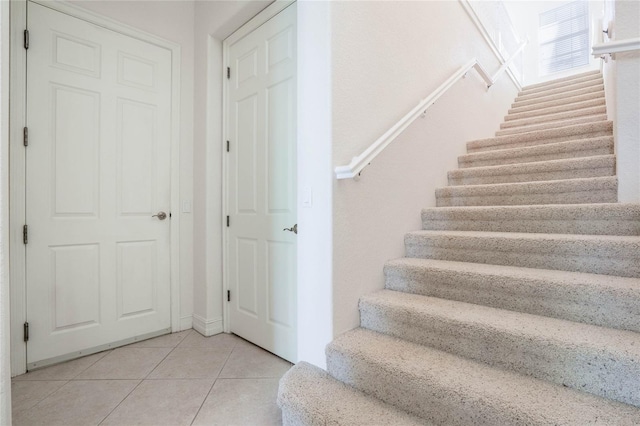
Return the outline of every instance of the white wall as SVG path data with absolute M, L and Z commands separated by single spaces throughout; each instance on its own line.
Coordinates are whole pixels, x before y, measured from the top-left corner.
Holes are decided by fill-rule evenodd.
M 297 7 L 298 21 L 298 108 L 297 125 L 298 161 L 298 273 L 297 277 L 298 293 L 298 358 L 322 367 L 327 366 L 323 348 L 333 339 L 333 322 L 332 253 L 333 249 L 332 230 L 332 189 L 333 185 L 332 132 L 332 100 L 331 23 L 330 6 L 329 2 L 298 1 Z M 311 205 L 305 205 L 304 199 L 310 196 Z
M 223 293 L 222 270 L 222 106 L 222 41 L 238 28 L 267 6 L 272 0 L 265 0 L 236 2 L 226 1 L 198 1 L 195 5 L 195 22 L 194 29 L 195 51 L 194 78 L 196 90 L 195 99 L 193 170 L 194 170 L 194 224 L 196 231 L 194 241 L 194 328 L 204 335 L 212 335 L 223 331 L 222 315 Z
M 312 191 L 313 205 L 309 207 L 299 206 L 298 217 L 298 357 L 321 366 L 325 363 L 324 346 L 332 339 L 331 260 L 331 189 L 332 181 L 330 93 L 331 88 L 329 2 L 304 1 L 298 1 L 298 83 L 298 163 L 299 203 L 303 198 L 302 190 Z M 222 279 L 222 134 L 221 130 L 223 65 L 222 60 L 222 41 L 235 30 L 269 4 L 269 0 L 246 2 L 197 2 L 195 24 L 195 98 L 194 197 L 195 241 L 194 260 L 195 282 L 195 327 L 205 335 L 222 331 L 223 284 Z
M 607 108 L 615 110 L 614 133 L 616 143 L 617 165 L 617 172 L 619 181 L 618 196 L 620 202 L 640 202 L 640 52 L 636 51 L 619 53 L 614 55 L 614 59 L 609 61 L 605 68 L 605 73 L 613 75 L 613 84 L 606 89 L 615 93 L 613 99 L 609 98 Z M 614 41 L 640 37 L 640 2 L 633 0 L 616 0 L 615 5 L 615 13 L 611 36 Z
M 524 75 L 524 85 L 529 85 L 591 70 L 599 69 L 600 64 L 599 59 L 594 59 L 591 55 L 589 65 L 544 76 L 539 76 L 539 41 L 538 37 L 539 23 L 539 17 L 540 13 L 559 7 L 565 4 L 569 3 L 574 0 L 560 0 L 550 1 L 528 0 L 521 1 L 515 0 L 506 0 L 505 5 L 512 19 L 515 28 L 523 40 L 528 37 L 529 41 L 524 51 L 523 71 Z M 598 18 L 602 17 L 603 7 L 603 0 L 590 0 L 589 5 L 590 20 L 593 26 Z
M 518 91 L 506 75 L 488 91 L 473 71 L 429 110 L 426 118 L 417 121 L 364 171 L 360 180 L 333 181 L 333 318 L 335 336 L 359 325 L 358 300 L 361 295 L 383 288 L 383 262 L 404 255 L 403 236 L 408 231 L 420 229 L 420 208 L 435 206 L 434 188 L 446 185 L 446 172 L 457 167 L 456 157 L 464 153 L 464 142 L 494 134 Z M 435 1 L 427 2 L 331 2 L 332 59 L 333 153 L 334 166 L 347 164 L 353 156 L 360 153 L 461 66 L 475 56 L 492 75 L 500 66 L 459 2 Z
M 8 98 L 9 86 L 9 2 L 0 2 L 0 425 L 11 425 L 10 336 L 10 292 L 8 274 L 8 252 L 9 232 L 8 221 L 9 217 L 8 204 L 9 172 L 8 168 L 9 140 Z
M 616 73 L 617 73 L 615 61 L 608 60 L 605 62 L 601 59 L 599 59 L 602 65 L 602 70 L 605 89 L 605 94 L 607 110 L 607 115 L 609 120 L 616 122 L 616 110 L 615 106 L 616 100 Z M 602 31 L 608 28 L 613 21 L 615 16 L 615 0 L 605 0 L 604 5 L 604 15 L 603 20 L 598 30 Z M 607 41 L 609 40 L 608 36 L 603 33 L 602 38 L 596 41 Z M 613 25 L 612 30 L 608 33 L 613 35 Z
M 193 81 L 194 47 L 194 35 L 193 31 L 194 1 L 110 1 L 76 0 L 71 3 L 123 23 L 181 45 L 181 62 L 180 139 L 180 206 L 185 202 L 192 203 L 193 197 L 193 103 L 194 85 Z M 180 213 L 180 283 L 181 287 L 180 304 L 181 329 L 191 328 L 193 308 L 193 239 L 194 229 L 192 212 Z

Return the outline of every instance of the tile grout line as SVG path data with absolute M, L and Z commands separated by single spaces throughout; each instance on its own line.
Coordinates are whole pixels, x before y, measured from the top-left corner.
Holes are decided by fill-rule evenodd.
M 123 402 L 135 391 L 158 366 L 171 354 L 186 337 L 186 334 L 185 337 L 173 347 L 171 349 L 157 364 L 144 378 L 140 379 L 139 383 L 128 393 L 113 409 L 106 414 L 101 421 L 97 424 L 98 426 L 104 423 L 104 422 Z M 123 380 L 136 380 L 134 379 L 120 379 Z M 103 379 L 106 380 L 111 380 L 109 379 Z
M 237 340 L 233 346 L 227 357 L 221 367 L 210 388 L 195 414 L 191 422 L 190 421 L 190 426 L 192 426 L 205 403 L 212 391 L 214 386 L 219 379 L 219 377 L 232 354 L 238 344 Z
M 30 410 L 34 408 L 40 404 L 49 397 L 55 393 L 59 391 L 69 383 L 70 383 L 70 380 L 35 380 L 31 381 L 22 380 L 17 382 L 28 382 L 30 383 L 42 381 L 60 381 L 64 382 L 60 387 L 52 391 L 46 395 L 30 407 L 24 410 L 26 410 L 26 411 Z M 16 413 L 12 412 L 12 419 L 15 414 Z

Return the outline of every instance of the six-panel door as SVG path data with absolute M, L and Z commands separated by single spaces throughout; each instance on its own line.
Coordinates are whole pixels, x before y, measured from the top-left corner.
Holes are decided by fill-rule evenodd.
M 30 46 L 27 55 L 27 117 L 30 140 L 26 152 L 26 205 L 29 240 L 26 246 L 27 272 L 27 315 L 30 327 L 27 355 L 30 368 L 57 357 L 80 353 L 88 349 L 137 336 L 170 329 L 170 233 L 169 218 L 163 221 L 151 216 L 160 211 L 170 212 L 171 51 L 86 22 L 37 4 L 28 3 Z
M 296 18 L 295 3 L 249 34 L 230 45 L 228 49 L 228 62 L 232 73 L 227 86 L 227 134 L 230 144 L 227 166 L 228 209 L 230 217 L 226 267 L 231 299 L 229 306 L 230 329 L 234 333 L 290 361 L 296 361 L 296 234 L 283 229 L 293 227 L 297 220 L 296 205 Z

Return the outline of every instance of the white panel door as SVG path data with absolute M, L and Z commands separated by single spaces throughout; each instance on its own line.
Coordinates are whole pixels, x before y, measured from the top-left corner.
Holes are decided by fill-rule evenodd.
M 27 52 L 27 118 L 30 142 L 26 150 L 26 221 L 28 225 L 27 264 L 27 314 L 30 336 L 27 346 L 28 369 L 55 361 L 87 350 L 133 337 L 170 329 L 170 219 L 162 220 L 151 216 L 162 210 L 169 216 L 170 196 L 170 144 L 171 52 L 167 50 L 30 2 L 28 6 L 28 27 L 30 31 L 30 46 Z
M 227 165 L 228 205 L 229 219 L 227 257 L 227 275 L 231 298 L 229 310 L 230 331 L 290 361 L 296 360 L 296 234 L 283 229 L 293 227 L 297 221 L 296 206 L 296 19 L 295 3 L 252 32 L 228 47 L 228 63 L 231 72 L 227 87 L 227 135 L 230 142 Z

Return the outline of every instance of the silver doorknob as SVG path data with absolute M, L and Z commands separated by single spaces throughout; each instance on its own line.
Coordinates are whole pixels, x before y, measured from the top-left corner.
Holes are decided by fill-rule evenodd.
M 165 212 L 161 211 L 154 215 L 152 215 L 152 217 L 156 217 L 160 220 L 165 220 L 167 216 L 167 214 Z
M 294 233 L 297 234 L 297 225 L 296 223 L 293 227 L 289 228 L 284 228 L 283 231 L 289 231 Z

